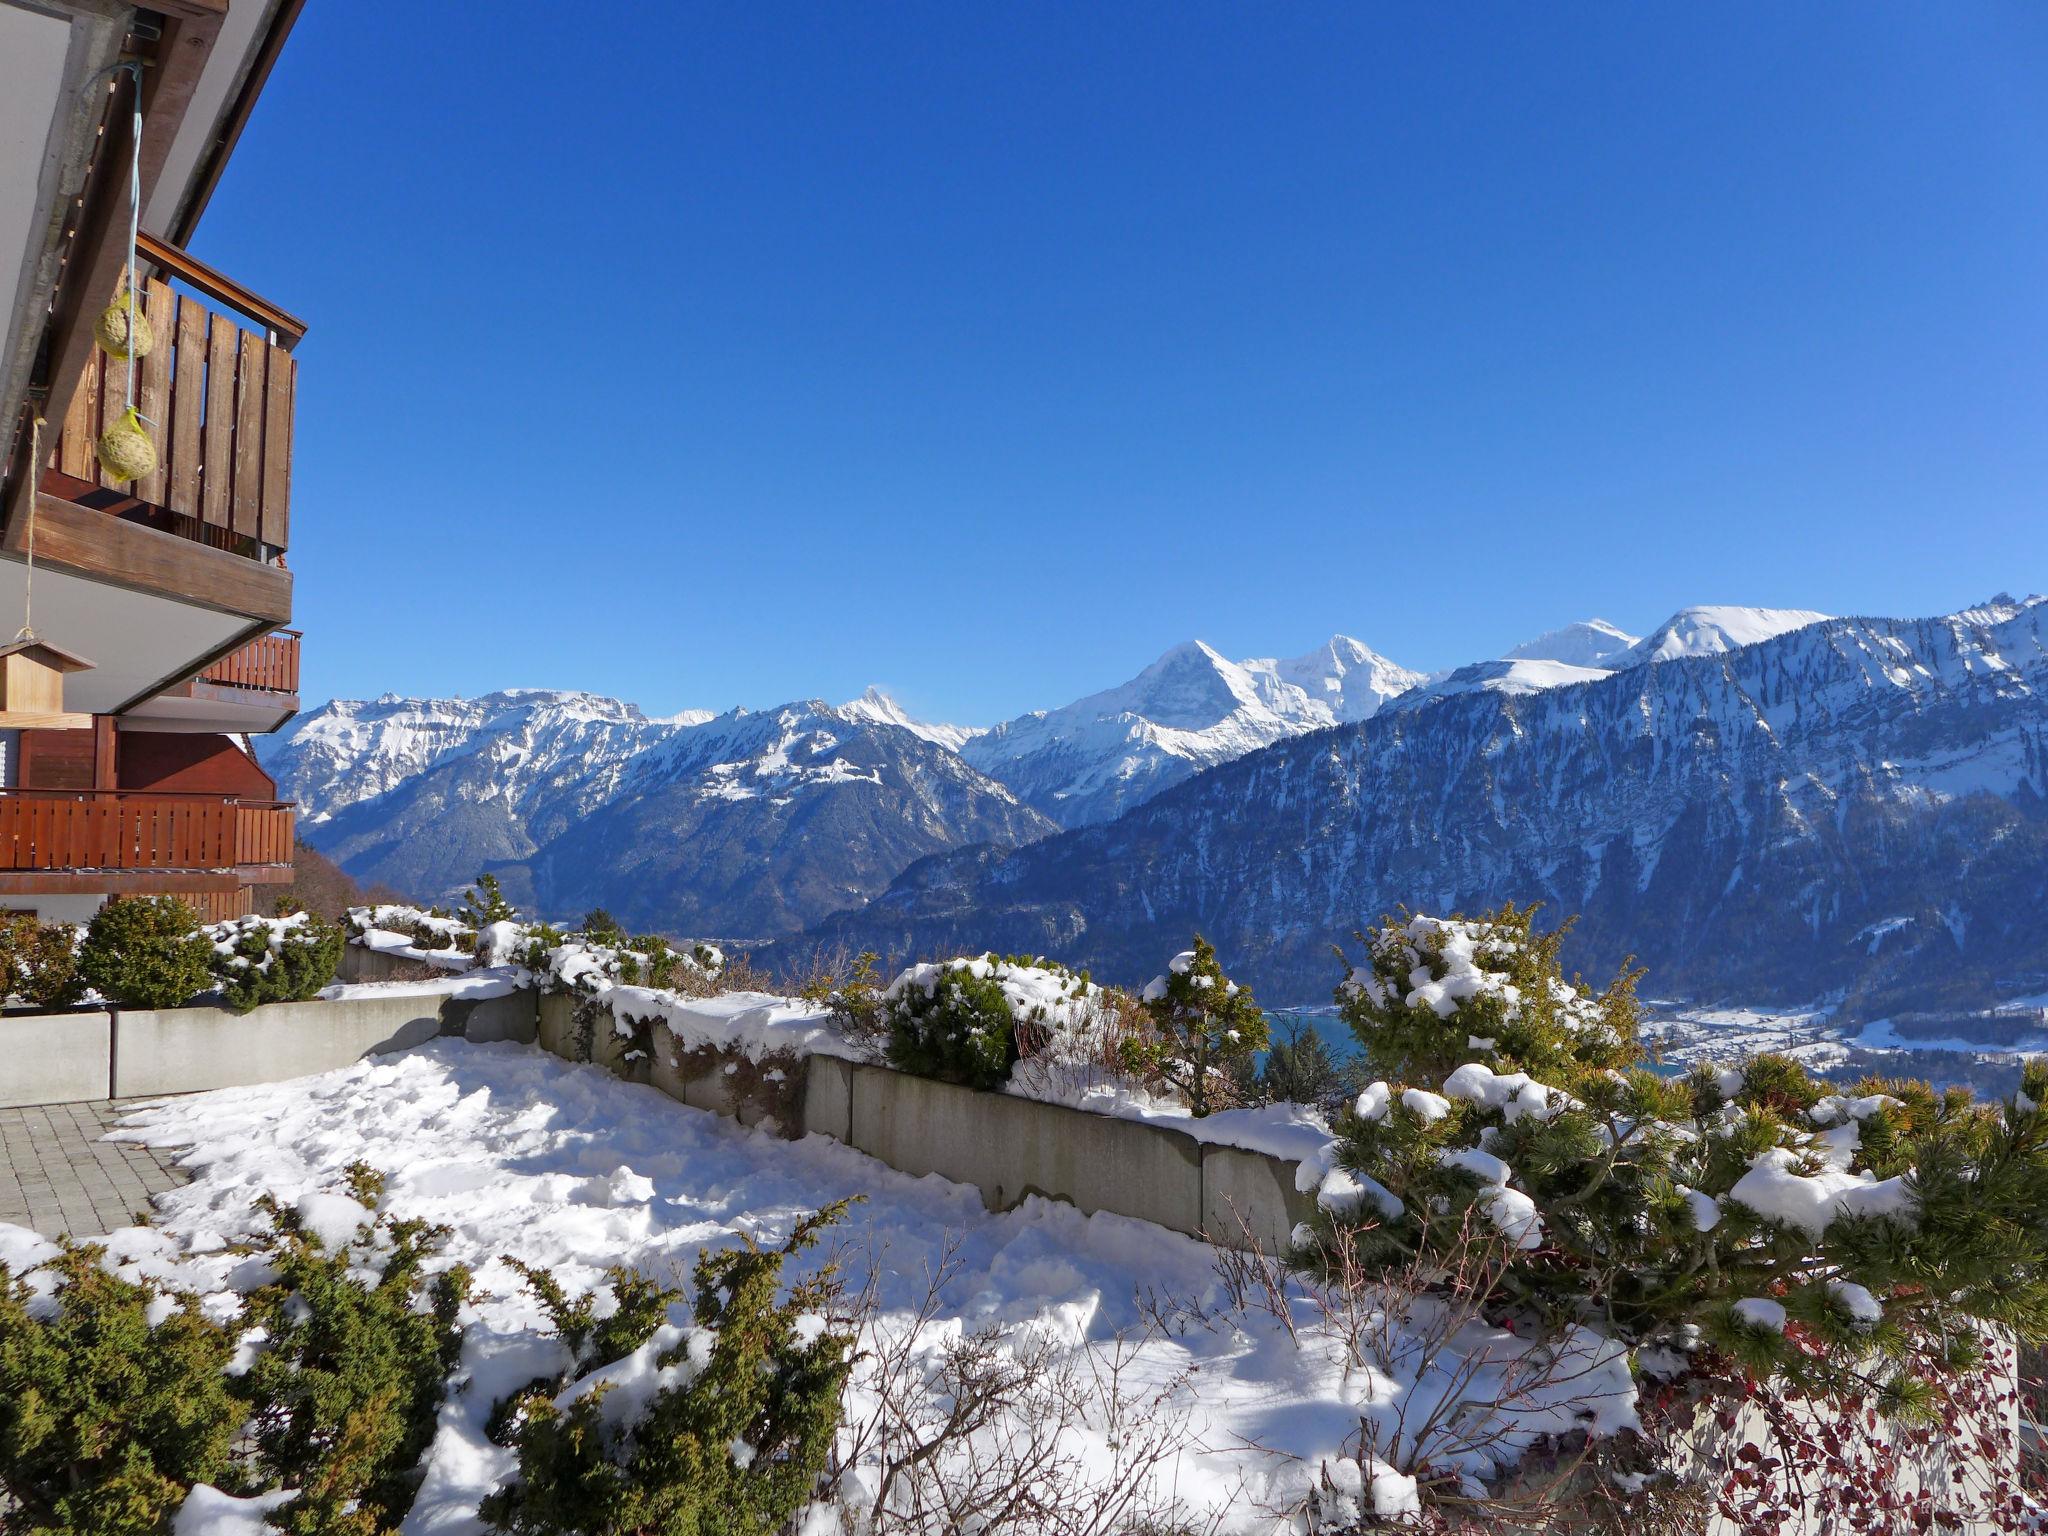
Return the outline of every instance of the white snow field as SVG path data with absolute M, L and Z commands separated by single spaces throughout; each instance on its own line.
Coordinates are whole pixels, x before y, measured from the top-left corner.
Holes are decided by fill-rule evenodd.
M 495 1400 L 558 1362 L 538 1309 L 500 1255 L 549 1266 L 571 1291 L 602 1285 L 604 1267 L 618 1263 L 684 1287 L 697 1253 L 746 1235 L 779 1243 L 802 1212 L 860 1194 L 835 1246 L 853 1280 L 875 1272 L 879 1310 L 870 1345 L 915 1330 L 915 1351 L 930 1361 L 963 1337 L 993 1327 L 1006 1350 L 1046 1352 L 1096 1389 L 1114 1377 L 1125 1412 L 1152 1424 L 1166 1454 L 1134 1474 L 1132 1422 L 1104 1430 L 1099 1396 L 1063 1446 L 1085 1481 L 1142 1480 L 1135 1504 L 1197 1530 L 1280 1531 L 1320 1486 L 1323 1518 L 1413 1510 L 1414 1481 L 1360 1451 L 1361 1417 L 1381 1427 L 1381 1448 L 1404 1457 L 1397 1427 L 1429 1421 L 1464 1359 L 1486 1356 L 1459 1384 L 1464 1396 L 1513 1402 L 1489 1427 L 1458 1414 L 1460 1445 L 1434 1440 L 1434 1462 L 1478 1473 L 1515 1458 L 1535 1434 L 1596 1422 L 1605 1429 L 1634 1423 L 1634 1391 L 1618 1349 L 1587 1334 L 1571 1370 L 1502 1394 L 1530 1345 L 1475 1322 L 1429 1332 L 1427 1321 L 1336 1326 L 1299 1297 L 1290 1334 L 1270 1313 L 1227 1308 L 1212 1248 L 1145 1223 L 1035 1199 L 1008 1213 L 989 1214 L 970 1187 L 904 1175 L 822 1137 L 787 1142 L 525 1046 L 446 1041 L 311 1078 L 171 1099 L 137 1109 L 117 1135 L 183 1151 L 194 1182 L 160 1198 L 158 1228 L 112 1234 L 110 1263 L 211 1295 L 208 1310 L 229 1317 L 265 1267 L 224 1250 L 262 1228 L 253 1202 L 266 1191 L 325 1216 L 347 1166 L 362 1159 L 387 1175 L 386 1209 L 453 1229 L 443 1259 L 475 1267 L 480 1296 L 466 1311 L 462 1369 L 427 1457 L 424 1486 L 403 1530 L 421 1536 L 479 1531 L 476 1504 L 513 1466 L 481 1429 Z M 186 1507 L 183 1534 L 248 1528 L 256 1510 L 206 1491 Z M 872 1492 L 872 1477 L 855 1470 L 841 1507 L 814 1507 L 806 1533 L 860 1529 L 842 1518 Z M 917 1313 L 950 1249 L 959 1269 L 937 1306 Z M 873 1412 L 872 1381 L 857 1367 L 848 1422 Z M 26 1260 L 30 1234 L 5 1228 L 0 1248 Z M 1199 1303 L 1199 1311 L 1147 1303 L 1147 1295 Z

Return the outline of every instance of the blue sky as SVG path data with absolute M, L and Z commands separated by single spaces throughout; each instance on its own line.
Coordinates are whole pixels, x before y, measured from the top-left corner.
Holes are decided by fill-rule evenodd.
M 706 5 L 362 7 L 314 0 L 298 25 L 193 248 L 304 318 L 293 552 L 309 697 L 563 685 L 619 694 L 654 710 L 846 697 L 878 681 L 924 715 L 983 723 L 1119 682 L 1169 644 L 1199 636 L 1231 654 L 1295 654 L 1342 630 L 1419 669 L 1458 664 L 1594 613 L 1640 632 L 1691 601 L 1918 615 L 2048 583 L 2048 8 L 2032 5 Z

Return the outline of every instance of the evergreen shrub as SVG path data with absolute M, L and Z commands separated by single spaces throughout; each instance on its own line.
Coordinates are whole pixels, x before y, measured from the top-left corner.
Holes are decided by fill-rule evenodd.
M 0 986 L 4 986 L 4 997 L 47 1010 L 65 1009 L 83 998 L 87 985 L 78 968 L 78 929 L 70 924 L 43 924 L 30 912 L 0 913 Z
M 1881 1411 L 1908 1416 L 1929 1411 L 1933 1379 L 1973 1352 L 1985 1322 L 2006 1325 L 2027 1341 L 2048 1331 L 2048 1064 L 2030 1065 L 2024 1092 L 1998 1106 L 1908 1083 L 1868 1081 L 1847 1095 L 1776 1055 L 1675 1080 L 1647 1070 L 1637 1040 L 1636 971 L 1626 967 L 1600 992 L 1564 976 L 1557 960 L 1562 934 L 1533 931 L 1534 908 L 1505 907 L 1474 919 L 1398 915 L 1362 936 L 1367 955 L 1336 994 L 1375 1079 L 1340 1118 L 1334 1155 L 1318 1186 L 1319 1219 L 1298 1233 L 1302 1261 L 1327 1275 L 1457 1270 L 1478 1235 L 1508 1252 L 1484 1302 L 1500 1316 L 1561 1333 L 1590 1326 L 1651 1376 L 1768 1379 L 1823 1399 L 1870 1392 Z
M 35 1278 L 0 1267 L 0 1528 L 58 1536 L 124 1536 L 167 1529 L 193 1482 L 222 1482 L 231 1470 L 231 1447 L 246 1410 L 228 1391 L 232 1339 L 187 1297 L 170 1308 L 155 1287 L 118 1278 L 103 1267 L 100 1247 L 66 1243 Z
M 175 896 L 113 898 L 92 919 L 79 953 L 79 972 L 93 989 L 117 1005 L 135 1008 L 164 1008 L 182 1006 L 212 985 L 213 945 L 201 927 L 198 915 L 190 905 Z
M 1219 1089 L 1227 1091 L 1231 1068 L 1247 1063 L 1268 1044 L 1270 1028 L 1249 991 L 1225 976 L 1211 945 L 1197 933 L 1193 948 L 1173 957 L 1166 972 L 1148 985 L 1141 997 L 1157 1034 L 1129 1042 L 1125 1048 L 1130 1067 L 1157 1072 L 1185 1096 L 1195 1117 L 1205 1116 L 1214 1108 Z
M 550 1275 L 520 1266 L 574 1363 L 497 1406 L 490 1422 L 497 1439 L 517 1452 L 517 1476 L 486 1499 L 481 1511 L 491 1527 L 520 1536 L 645 1532 L 674 1536 L 766 1536 L 783 1529 L 818 1490 L 839 1424 L 854 1340 L 827 1322 L 836 1289 L 832 1270 L 802 1281 L 781 1300 L 783 1265 L 844 1213 L 843 1201 L 802 1220 L 781 1249 L 762 1250 L 751 1243 L 700 1256 L 693 1274 L 695 1300 L 688 1324 L 671 1320 L 683 1296 L 624 1268 L 610 1271 L 608 1306 L 589 1296 L 571 1300 Z M 658 1371 L 660 1386 L 622 1415 L 607 1404 L 611 1394 Z
M 346 937 L 339 927 L 304 912 L 275 918 L 248 916 L 208 926 L 207 933 L 213 945 L 212 970 L 227 1007 L 243 1014 L 264 1003 L 309 1000 L 335 978 Z

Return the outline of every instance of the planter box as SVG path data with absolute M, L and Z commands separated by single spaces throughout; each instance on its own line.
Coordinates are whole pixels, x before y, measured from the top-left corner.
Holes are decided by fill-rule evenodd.
M 0 1017 L 0 1108 L 103 1099 L 108 1097 L 112 1073 L 113 1031 L 111 1015 L 101 1010 L 50 1014 L 36 1013 Z

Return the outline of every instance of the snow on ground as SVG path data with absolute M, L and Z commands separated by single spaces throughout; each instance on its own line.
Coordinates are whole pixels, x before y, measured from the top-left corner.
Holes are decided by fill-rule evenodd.
M 475 1265 L 483 1298 L 465 1314 L 467 1387 L 449 1398 L 406 1532 L 442 1536 L 476 1531 L 475 1503 L 511 1466 L 480 1428 L 495 1401 L 552 1361 L 554 1346 L 537 1332 L 540 1315 L 502 1254 L 549 1266 L 570 1290 L 598 1286 L 605 1266 L 622 1263 L 670 1283 L 684 1283 L 696 1254 L 745 1234 L 776 1243 L 800 1215 L 841 1196 L 864 1195 L 841 1231 L 851 1269 L 877 1269 L 884 1327 L 907 1328 L 949 1240 L 957 1240 L 962 1271 L 928 1330 L 934 1345 L 992 1324 L 1017 1341 L 1046 1340 L 1074 1362 L 1096 1365 L 1122 1352 L 1123 1381 L 1187 1418 L 1156 1491 L 1196 1515 L 1226 1510 L 1225 1529 L 1268 1531 L 1328 1464 L 1335 1483 L 1393 1508 L 1412 1496 L 1407 1478 L 1376 1462 L 1354 1463 L 1361 1415 L 1425 1414 L 1451 1366 L 1410 1346 L 1362 1366 L 1298 1303 L 1299 1345 L 1265 1315 L 1149 1328 L 1139 1294 L 1150 1289 L 1214 1306 L 1220 1297 L 1211 1249 L 1149 1224 L 1032 1198 L 1011 1213 L 988 1214 L 972 1187 L 904 1175 L 822 1137 L 787 1143 L 529 1047 L 447 1041 L 307 1079 L 170 1099 L 134 1112 L 118 1136 L 180 1147 L 194 1182 L 159 1198 L 159 1233 L 117 1233 L 113 1247 L 149 1272 L 222 1293 L 248 1262 L 222 1250 L 259 1229 L 252 1202 L 267 1190 L 290 1204 L 340 1188 L 344 1168 L 360 1158 L 387 1174 L 387 1208 L 452 1228 L 446 1259 Z M 1603 1341 L 1588 1342 L 1593 1375 L 1614 1377 L 1601 1417 L 1632 1418 L 1626 1368 Z M 1530 1399 L 1519 1422 L 1527 1429 L 1569 1427 L 1572 1407 Z M 1458 1346 L 1519 1354 L 1521 1342 L 1469 1323 Z M 1093 1426 L 1080 1436 L 1080 1454 L 1098 1472 L 1111 1464 L 1106 1438 Z

